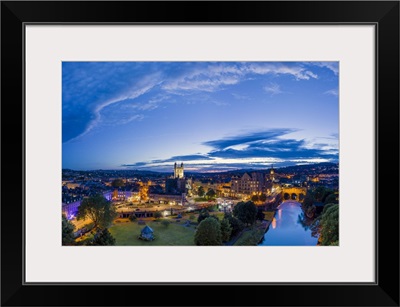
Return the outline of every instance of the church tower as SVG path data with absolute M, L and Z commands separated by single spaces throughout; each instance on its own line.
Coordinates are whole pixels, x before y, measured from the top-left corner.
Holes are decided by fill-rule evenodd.
M 276 180 L 275 179 L 273 165 L 272 166 L 272 167 L 270 171 L 270 179 L 272 182 Z
M 174 178 L 184 178 L 184 167 L 182 162 L 180 166 L 179 167 L 175 161 L 174 168 Z

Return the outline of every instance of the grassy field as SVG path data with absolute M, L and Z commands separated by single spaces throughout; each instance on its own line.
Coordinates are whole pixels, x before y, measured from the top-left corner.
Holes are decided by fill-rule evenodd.
M 255 229 L 253 230 L 249 230 L 244 232 L 234 244 L 234 246 L 253 246 L 258 244 L 264 234 L 264 231 L 262 230 Z
M 268 220 L 272 221 L 274 217 L 275 213 L 275 211 L 263 211 L 264 215 L 264 220 Z
M 195 231 L 194 226 L 187 227 L 183 226 L 184 222 L 182 221 L 178 223 L 171 221 L 171 224 L 167 228 L 158 221 L 158 222 L 149 221 L 145 223 L 154 230 L 155 240 L 149 242 L 138 239 L 141 231 L 145 225 L 139 225 L 135 222 L 117 223 L 109 228 L 110 232 L 116 240 L 116 245 L 135 246 L 189 246 L 194 245 L 194 235 Z
M 223 220 L 224 216 L 224 212 L 213 212 L 209 214 L 211 215 L 215 215 L 220 221 Z
M 265 231 L 265 228 L 261 227 L 260 228 L 261 224 L 258 220 L 256 224 L 249 229 L 243 232 L 242 234 L 234 244 L 234 246 L 253 246 L 258 244 L 264 235 Z

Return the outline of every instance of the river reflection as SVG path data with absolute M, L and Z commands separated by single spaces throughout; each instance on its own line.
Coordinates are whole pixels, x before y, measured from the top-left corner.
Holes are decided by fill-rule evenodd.
M 293 201 L 285 201 L 278 208 L 278 210 L 267 232 L 264 236 L 264 240 L 258 245 L 275 246 L 308 246 L 317 245 L 318 238 L 312 236 L 311 230 L 303 225 L 299 216 L 303 213 L 299 202 Z

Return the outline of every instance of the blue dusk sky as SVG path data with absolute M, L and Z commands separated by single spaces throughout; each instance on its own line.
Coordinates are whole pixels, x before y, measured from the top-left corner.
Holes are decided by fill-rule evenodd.
M 108 169 L 138 169 L 158 171 L 171 171 L 174 163 L 184 163 L 186 171 L 216 171 L 242 168 L 265 169 L 272 165 L 276 167 L 319 162 L 338 162 L 338 136 L 339 112 L 338 85 L 339 80 L 338 62 L 63 62 L 62 70 L 62 167 L 77 170 Z

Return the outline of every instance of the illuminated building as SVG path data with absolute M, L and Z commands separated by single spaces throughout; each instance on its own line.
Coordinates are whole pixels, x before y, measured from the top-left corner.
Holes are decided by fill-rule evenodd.
M 270 179 L 273 183 L 275 180 L 275 173 L 273 168 L 273 164 L 272 167 L 270 171 Z
M 186 179 L 184 176 L 184 167 L 182 162 L 180 166 L 178 166 L 176 162 L 174 165 L 174 172 L 172 177 L 166 178 L 165 185 L 165 192 L 168 193 L 172 194 L 187 193 L 191 194 L 191 187 L 192 183 L 190 179 Z
M 177 164 L 175 161 L 174 168 L 174 177 L 172 178 L 184 178 L 184 167 L 182 162 L 181 165 L 182 166 L 177 166 Z
M 258 176 L 254 172 L 251 177 L 250 175 L 246 173 L 241 177 L 233 177 L 231 183 L 231 189 L 232 193 L 237 194 L 238 194 L 250 195 L 263 190 L 260 182 L 257 178 Z

